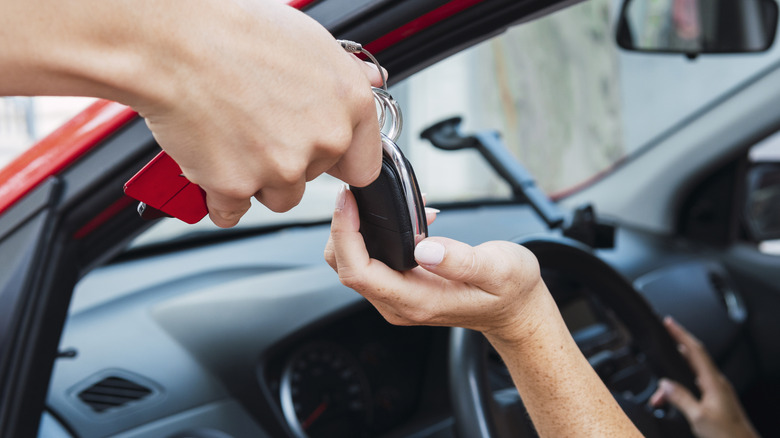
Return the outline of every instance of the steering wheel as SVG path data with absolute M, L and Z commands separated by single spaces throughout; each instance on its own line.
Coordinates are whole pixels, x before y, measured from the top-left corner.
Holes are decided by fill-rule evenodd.
M 698 395 L 694 374 L 678 351 L 675 343 L 649 305 L 628 280 L 594 254 L 590 248 L 577 241 L 564 238 L 550 237 L 519 242 L 535 254 L 547 283 L 546 272 L 581 284 L 582 296 L 578 298 L 588 303 L 601 320 L 605 318 L 613 321 L 590 325 L 590 332 L 611 333 L 619 337 L 621 331 L 627 336 L 626 345 L 617 353 L 606 348 L 596 352 L 586 350 L 575 333 L 575 340 L 629 417 L 646 437 L 693 437 L 687 422 L 675 409 L 651 410 L 647 405 L 647 401 L 657 385 L 658 378 L 667 377 L 676 380 Z M 490 346 L 481 333 L 459 328 L 451 331 L 449 361 L 450 383 L 457 437 L 493 438 L 499 436 L 493 390 L 490 386 L 487 359 Z M 512 430 L 514 436 L 537 436 L 532 427 L 528 426 L 523 430 Z M 561 296 L 551 287 L 551 293 L 561 307 Z M 626 389 L 637 382 L 642 382 L 639 390 Z

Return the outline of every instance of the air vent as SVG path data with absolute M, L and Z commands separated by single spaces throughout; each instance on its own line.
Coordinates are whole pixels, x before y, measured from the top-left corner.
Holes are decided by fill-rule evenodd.
M 78 394 L 78 398 L 89 406 L 97 413 L 102 413 L 111 409 L 119 408 L 129 403 L 137 401 L 149 396 L 153 393 L 152 389 L 146 387 L 121 377 L 114 376 L 110 376 L 105 378 L 85 389 Z

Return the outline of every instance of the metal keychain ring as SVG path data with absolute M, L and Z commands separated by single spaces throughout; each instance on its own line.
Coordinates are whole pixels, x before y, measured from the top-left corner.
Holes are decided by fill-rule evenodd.
M 386 111 L 385 109 L 386 105 L 384 101 L 377 93 L 373 93 L 375 101 L 378 107 L 378 123 L 381 131 L 384 126 L 386 119 Z M 372 91 L 374 89 L 372 86 Z
M 372 87 L 375 98 L 380 104 L 380 113 L 379 117 L 380 125 L 380 130 L 384 125 L 386 116 L 385 111 L 390 115 L 390 126 L 385 134 L 390 139 L 394 142 L 396 142 L 400 136 L 401 131 L 403 127 L 403 120 L 400 106 L 387 91 L 380 88 Z

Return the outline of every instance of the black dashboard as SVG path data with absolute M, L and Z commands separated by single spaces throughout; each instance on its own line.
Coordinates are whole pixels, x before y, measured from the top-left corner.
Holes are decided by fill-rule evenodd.
M 446 329 L 427 327 L 394 327 L 387 324 L 375 310 L 360 305 L 354 313 L 346 315 L 323 327 L 314 327 L 281 344 L 277 351 L 270 352 L 260 372 L 266 393 L 279 406 L 287 427 L 294 436 L 311 438 L 342 436 L 358 437 L 381 436 L 405 424 L 419 420 L 447 418 L 448 412 L 448 392 L 445 375 L 439 371 L 446 368 Z
M 447 377 L 448 328 L 391 326 L 357 294 L 341 285 L 321 256 L 328 234 L 327 225 L 285 229 L 279 232 L 117 262 L 94 271 L 79 283 L 60 345 L 74 353 L 56 362 L 47 403 L 49 414 L 39 436 L 46 436 L 59 423 L 67 429 L 67 436 L 90 437 L 116 436 L 126 438 L 197 436 L 244 437 L 323 437 L 327 436 L 434 437 L 452 436 L 452 413 Z M 738 385 L 748 385 L 749 373 L 738 376 L 753 360 L 749 352 L 737 348 L 745 315 L 738 292 L 724 269 L 699 249 L 669 246 L 666 239 L 622 228 L 617 235 L 618 248 L 598 253 L 637 286 L 659 315 L 671 314 L 701 337 Z M 431 231 L 473 244 L 496 239 L 511 240 L 547 232 L 528 206 L 506 205 L 444 211 Z M 560 279 L 550 288 L 560 290 L 566 321 L 581 338 L 590 341 L 601 318 L 579 297 L 575 287 Z M 109 378 L 122 378 L 149 391 L 98 411 L 84 400 L 85 391 L 103 390 Z M 510 380 L 494 367 L 497 394 L 511 398 Z

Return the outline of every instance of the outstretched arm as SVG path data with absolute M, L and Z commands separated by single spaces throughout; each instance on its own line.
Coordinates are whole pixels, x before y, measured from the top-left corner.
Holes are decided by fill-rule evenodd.
M 246 211 L 253 196 L 274 211 L 285 211 L 299 203 L 306 183 L 325 171 L 355 186 L 365 186 L 378 176 L 381 160 L 380 134 L 370 85 L 382 82 L 376 69 L 347 54 L 324 28 L 302 13 L 276 0 L 121 0 L 108 2 L 100 0 L 0 0 L 0 95 L 67 95 L 101 97 L 130 105 L 144 117 L 160 145 L 180 165 L 186 177 L 206 190 L 211 219 L 219 226 L 233 226 Z
M 641 436 L 581 353 L 569 333 L 555 303 L 541 278 L 538 264 L 534 256 L 522 246 L 508 242 L 490 242 L 474 247 L 450 239 L 431 237 L 416 245 L 415 255 L 420 267 L 404 272 L 397 272 L 378 261 L 369 258 L 359 229 L 359 220 L 353 196 L 349 191 L 341 191 L 331 227 L 331 237 L 325 252 L 326 260 L 337 271 L 342 282 L 363 295 L 391 323 L 401 325 L 459 326 L 481 331 L 498 351 L 508 367 L 525 405 L 540 435 L 554 437 L 622 437 Z

